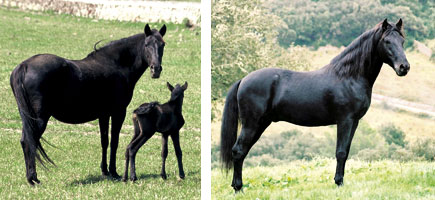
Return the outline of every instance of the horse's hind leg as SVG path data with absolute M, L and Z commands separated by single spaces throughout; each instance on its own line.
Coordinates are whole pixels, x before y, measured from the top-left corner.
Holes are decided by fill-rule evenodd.
M 137 178 L 135 170 L 135 158 L 137 153 L 140 148 L 147 140 L 153 136 L 155 132 L 155 128 L 146 121 L 148 120 L 141 120 L 137 125 L 139 127 L 140 133 L 135 139 L 131 141 L 127 148 L 126 156 L 129 156 L 131 174 L 129 178 L 133 181 L 137 180 Z M 124 178 L 125 180 L 128 174 L 124 173 Z M 128 170 L 127 168 L 126 171 Z M 136 123 L 135 126 L 136 127 Z
M 162 163 L 161 174 L 160 174 L 163 179 L 167 179 L 167 177 L 165 169 L 165 164 L 168 153 L 168 135 L 166 134 L 162 134 L 162 153 L 161 151 Z
M 48 118 L 46 119 L 41 118 L 33 119 L 28 116 L 21 114 L 22 122 L 23 124 L 22 137 L 20 141 L 23 150 L 26 168 L 26 176 L 27 180 L 30 185 L 34 185 L 34 183 L 40 183 L 37 177 L 36 164 L 35 160 L 37 156 L 37 147 L 40 139 L 42 135 L 45 130 L 47 124 Z M 37 158 L 41 159 L 40 157 Z
M 122 181 L 126 182 L 128 177 L 128 170 L 130 157 L 129 154 L 130 151 L 129 150 L 131 145 L 136 138 L 140 135 L 141 131 L 137 120 L 137 116 L 135 115 L 133 115 L 133 119 L 134 131 L 134 135 L 131 141 L 126 149 L 125 157 L 126 159 L 125 166 L 125 170 L 124 175 Z
M 234 164 L 234 172 L 233 177 L 232 186 L 236 192 L 240 191 L 243 185 L 242 180 L 242 169 L 244 160 L 246 156 L 251 148 L 258 140 L 266 128 L 270 125 L 271 121 L 264 121 L 260 123 L 252 122 L 254 123 L 246 123 L 242 125 L 242 129 L 241 133 L 232 149 L 233 160 Z

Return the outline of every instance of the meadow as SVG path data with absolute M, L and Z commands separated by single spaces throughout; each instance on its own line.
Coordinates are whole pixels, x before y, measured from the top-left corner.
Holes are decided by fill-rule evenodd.
M 337 187 L 333 180 L 335 169 L 335 159 L 317 158 L 310 161 L 297 160 L 284 165 L 269 167 L 250 167 L 243 170 L 244 183 L 243 192 L 236 194 L 230 186 L 232 174 L 225 175 L 221 170 L 212 170 L 212 177 L 213 182 L 212 191 L 212 199 L 435 199 L 435 162 L 407 162 L 403 163 L 387 160 L 372 162 L 361 161 L 352 159 L 347 162 L 343 187 Z
M 101 149 L 98 121 L 75 125 L 65 124 L 51 118 L 43 137 L 56 147 L 42 143 L 44 148 L 57 167 L 51 166 L 46 170 L 37 164 L 38 176 L 42 184 L 30 187 L 26 181 L 24 159 L 20 143 L 21 131 L 21 122 L 16 103 L 9 85 L 9 76 L 14 67 L 24 60 L 36 54 L 45 53 L 55 54 L 70 59 L 81 59 L 91 52 L 96 41 L 103 40 L 101 44 L 143 32 L 145 23 L 96 20 L 65 15 L 58 15 L 48 12 L 25 12 L 0 7 L 0 140 L 0 195 L 2 199 L 132 199 L 136 198 L 147 199 L 199 199 L 200 195 L 200 93 L 200 28 L 196 27 L 189 29 L 180 24 L 166 23 L 168 29 L 165 36 L 166 46 L 162 63 L 163 69 L 160 79 L 151 79 L 147 70 L 136 86 L 133 98 L 127 110 L 127 116 L 121 131 L 119 146 L 117 154 L 117 173 L 122 174 L 124 170 L 125 148 L 130 141 L 133 133 L 131 114 L 134 109 L 144 102 L 154 101 L 165 102 L 169 99 L 170 93 L 166 86 L 166 81 L 174 84 L 188 82 L 189 86 L 185 93 L 183 112 L 186 122 L 180 133 L 181 147 L 183 151 L 183 160 L 186 177 L 183 181 L 178 178 L 178 169 L 172 141 L 169 142 L 169 152 L 166 169 L 169 178 L 165 181 L 160 178 L 161 155 L 161 143 L 159 133 L 150 139 L 139 151 L 136 161 L 138 181 L 126 183 L 102 176 L 100 171 Z M 151 28 L 159 29 L 164 23 L 151 23 Z

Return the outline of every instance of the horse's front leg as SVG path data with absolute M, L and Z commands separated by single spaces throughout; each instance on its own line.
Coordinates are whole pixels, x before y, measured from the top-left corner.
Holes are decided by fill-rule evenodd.
M 349 118 L 339 122 L 337 125 L 337 137 L 336 154 L 337 164 L 335 178 L 334 177 L 335 183 L 340 187 L 343 183 L 344 172 L 346 160 L 347 160 L 352 140 L 359 121 L 355 119 L 351 119 Z
M 168 153 L 168 135 L 164 134 L 162 134 L 162 153 L 161 151 L 162 163 L 161 174 L 160 174 L 163 179 L 167 179 L 167 177 L 165 169 L 165 164 Z
M 111 146 L 110 158 L 109 171 L 110 175 L 114 178 L 120 178 L 120 177 L 116 171 L 116 156 L 119 140 L 119 136 L 121 128 L 125 118 L 126 112 L 125 110 L 124 110 L 115 115 L 112 115 L 112 122 L 111 135 L 111 139 L 110 148 Z
M 177 132 L 171 135 L 171 136 L 173 143 L 177 159 L 179 171 L 179 177 L 182 179 L 184 179 L 185 175 L 183 167 L 182 158 L 182 151 L 180 145 L 179 136 L 179 132 Z
M 107 150 L 109 141 L 108 137 L 109 121 L 109 116 L 99 117 L 99 123 L 101 139 L 102 151 L 102 160 L 100 165 L 103 177 L 104 176 L 108 176 L 109 174 L 109 173 L 107 169 Z

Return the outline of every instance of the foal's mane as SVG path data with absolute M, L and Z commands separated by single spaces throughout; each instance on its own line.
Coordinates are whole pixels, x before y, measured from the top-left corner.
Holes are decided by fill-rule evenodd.
M 377 43 L 382 37 L 376 37 L 377 33 L 382 30 L 382 22 L 371 29 L 367 31 L 362 34 L 357 38 L 337 56 L 333 58 L 328 66 L 330 70 L 334 71 L 339 77 L 345 77 L 361 75 L 365 73 L 367 67 L 371 66 L 372 54 L 376 47 Z M 388 32 L 384 34 L 389 34 Z

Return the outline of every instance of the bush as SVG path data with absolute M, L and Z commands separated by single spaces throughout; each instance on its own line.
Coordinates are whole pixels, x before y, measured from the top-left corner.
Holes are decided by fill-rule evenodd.
M 430 138 L 424 139 L 420 139 L 422 138 L 418 139 L 413 143 L 412 143 L 410 148 L 413 153 L 417 156 L 429 161 L 434 161 L 435 157 L 435 140 Z
M 393 124 L 387 124 L 389 125 L 382 126 L 380 130 L 381 135 L 384 137 L 386 142 L 391 145 L 391 144 L 395 144 L 404 148 L 407 143 L 405 140 L 405 134 L 401 129 L 397 127 Z
M 417 160 L 423 160 L 434 161 L 435 155 L 435 139 L 425 139 L 421 138 L 409 143 L 404 140 L 404 132 L 393 124 L 382 125 L 379 131 L 369 126 L 365 121 L 361 121 L 353 139 L 349 156 L 351 158 L 370 161 L 388 159 L 404 161 Z M 263 135 L 259 140 L 252 148 L 245 160 L 245 166 L 270 166 L 277 165 L 294 160 L 311 160 L 316 157 L 324 157 L 335 158 L 336 138 L 336 133 L 325 133 L 325 137 L 316 137 L 310 133 L 304 133 L 298 130 L 293 130 L 271 135 Z M 218 162 L 218 147 L 214 145 L 212 148 L 212 167 L 220 166 L 214 162 Z M 397 135 L 401 137 L 392 137 Z M 390 142 L 385 141 L 390 140 Z

